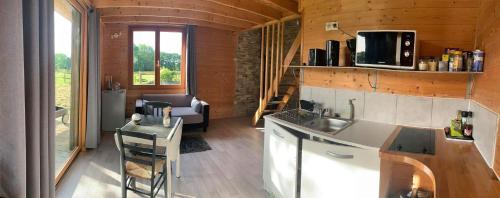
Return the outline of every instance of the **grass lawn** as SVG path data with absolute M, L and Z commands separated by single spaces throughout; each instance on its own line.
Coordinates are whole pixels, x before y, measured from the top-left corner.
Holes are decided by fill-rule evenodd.
M 134 80 L 133 84 L 136 85 L 154 85 L 155 83 L 155 75 L 154 71 L 143 71 L 141 72 L 134 72 Z
M 133 77 L 134 75 L 134 85 L 154 85 L 155 83 L 155 72 L 153 71 L 145 71 L 139 72 L 135 71 Z M 180 84 L 181 72 L 179 71 L 171 71 L 172 73 L 173 79 L 168 79 L 168 77 L 164 77 L 160 79 L 161 83 L 161 85 L 178 85 Z
M 66 73 L 62 71 L 56 71 L 55 74 L 55 102 L 56 106 L 60 106 L 65 108 L 69 108 L 71 103 L 70 96 L 71 98 L 71 74 L 68 72 Z

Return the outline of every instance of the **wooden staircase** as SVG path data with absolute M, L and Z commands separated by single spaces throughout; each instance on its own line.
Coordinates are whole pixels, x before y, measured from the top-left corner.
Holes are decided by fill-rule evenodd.
M 290 75 L 288 71 L 289 67 L 299 48 L 301 43 L 301 31 L 299 30 L 295 39 L 286 55 L 283 59 L 284 49 L 284 27 L 285 22 L 281 21 L 277 21 L 277 22 L 263 26 L 261 30 L 262 31 L 261 54 L 260 77 L 260 87 L 259 106 L 254 115 L 252 122 L 255 126 L 263 115 L 282 111 L 286 106 L 294 94 L 299 88 L 299 79 L 294 75 L 292 80 L 289 79 L 285 80 L 285 75 Z

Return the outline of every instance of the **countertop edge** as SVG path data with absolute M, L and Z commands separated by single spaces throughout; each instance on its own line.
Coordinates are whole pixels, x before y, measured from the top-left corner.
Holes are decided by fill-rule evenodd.
M 301 132 L 321 138 L 331 141 L 339 143 L 357 147 L 365 149 L 368 149 L 380 151 L 380 150 L 384 144 L 380 145 L 380 147 L 376 147 L 362 144 L 354 142 L 336 138 L 334 136 L 336 135 L 333 135 L 318 131 L 305 127 L 274 117 L 271 115 L 266 115 L 263 119 L 268 119 L 272 121 L 288 127 Z M 355 120 L 353 124 L 347 128 L 342 131 L 341 133 L 351 127 L 352 127 L 359 122 L 363 122 L 365 120 Z M 389 137 L 393 132 L 388 136 Z
M 458 197 L 466 197 L 470 195 L 477 197 L 489 197 L 493 194 L 500 193 L 500 182 L 496 181 L 490 177 L 494 173 L 488 166 L 475 146 L 473 142 L 463 142 L 447 140 L 443 130 L 438 129 L 434 130 L 436 149 L 436 153 L 433 155 L 418 154 L 402 152 L 390 151 L 389 147 L 400 132 L 401 127 L 398 127 L 386 140 L 386 141 L 379 151 L 379 157 L 383 160 L 387 160 L 407 164 L 416 168 L 425 173 L 431 180 L 434 187 L 434 197 Z M 469 189 L 461 189 L 460 186 L 468 186 L 463 184 L 472 184 L 480 186 L 486 186 L 491 187 L 485 190 L 476 186 Z M 464 162 L 469 164 L 460 164 L 461 170 L 450 165 L 458 162 Z M 455 178 L 449 178 L 450 174 L 455 176 L 462 175 L 461 179 Z M 474 175 L 473 181 L 465 181 L 471 179 L 469 175 Z M 460 153 L 463 151 L 467 151 L 467 153 Z M 474 191 L 463 191 L 472 189 Z M 464 170 L 463 167 L 470 167 Z

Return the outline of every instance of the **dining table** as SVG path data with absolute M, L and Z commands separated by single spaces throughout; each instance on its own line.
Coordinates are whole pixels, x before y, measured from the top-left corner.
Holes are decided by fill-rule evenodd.
M 168 148 L 171 144 L 170 143 L 175 133 L 182 133 L 183 118 L 179 117 L 171 117 L 170 121 L 170 125 L 167 127 L 163 125 L 163 117 L 156 116 L 150 115 L 141 115 L 141 120 L 137 123 L 132 120 L 125 124 L 121 129 L 123 131 L 137 132 L 141 133 L 150 134 L 156 134 L 157 146 L 164 147 L 168 150 Z M 169 174 L 165 173 L 166 180 L 167 180 L 164 184 L 165 192 L 167 196 L 165 197 L 172 197 L 172 187 L 171 183 L 172 179 L 171 174 L 172 170 L 167 170 Z M 131 142 L 151 145 L 152 141 L 146 141 L 143 139 L 136 138 L 127 136 L 123 136 L 123 141 L 127 142 Z M 170 163 L 170 159 L 168 159 L 168 154 L 164 165 L 167 166 L 166 163 Z M 118 142 L 118 138 L 115 132 L 115 142 Z M 180 173 L 176 171 L 177 177 L 180 177 Z

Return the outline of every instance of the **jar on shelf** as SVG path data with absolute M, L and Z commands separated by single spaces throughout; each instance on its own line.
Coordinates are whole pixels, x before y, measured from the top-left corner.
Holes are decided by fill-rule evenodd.
M 438 67 L 438 63 L 436 59 L 434 57 L 430 57 L 427 62 L 428 63 L 429 71 L 437 71 Z
M 439 71 L 447 72 L 448 70 L 448 62 L 446 61 L 439 61 L 439 65 L 438 68 L 439 66 Z
M 463 61 L 462 52 L 460 51 L 454 51 L 453 58 L 453 70 L 454 72 L 458 72 L 462 71 L 463 67 Z
M 427 71 L 428 69 L 428 64 L 426 59 L 424 58 L 420 58 L 419 60 L 418 67 L 420 71 Z

